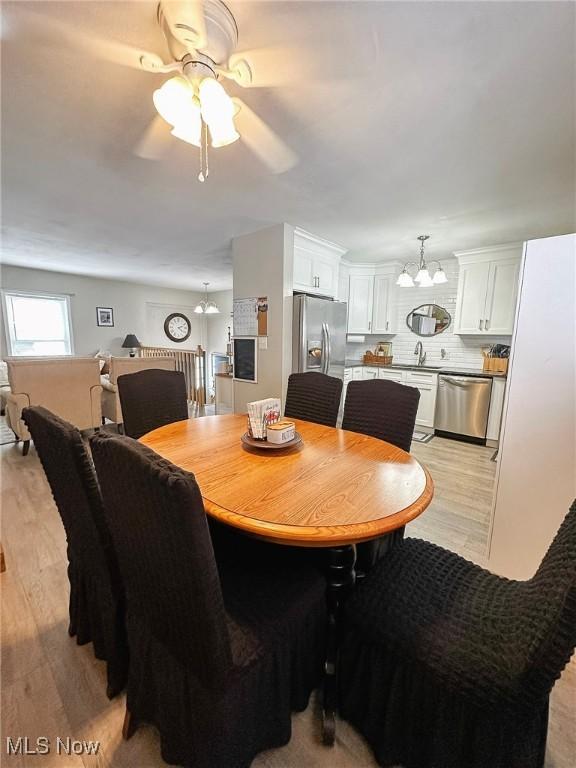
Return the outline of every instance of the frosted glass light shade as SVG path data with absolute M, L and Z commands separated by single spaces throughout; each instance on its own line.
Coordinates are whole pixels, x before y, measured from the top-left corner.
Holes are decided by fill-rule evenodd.
M 197 113 L 191 121 L 186 125 L 176 125 L 171 132 L 173 136 L 197 147 L 201 147 L 201 128 L 202 126 L 200 112 L 198 109 Z
M 190 120 L 200 116 L 198 107 L 194 102 L 194 93 L 187 80 L 181 77 L 172 77 L 153 93 L 153 102 L 158 112 L 164 120 L 173 126 L 187 126 Z
M 215 314 L 219 313 L 219 310 L 217 306 L 212 302 L 211 302 L 206 306 L 205 313 L 208 314 Z
M 240 138 L 233 121 L 235 110 L 234 104 L 220 83 L 213 78 L 206 78 L 200 82 L 199 91 L 202 118 L 209 126 L 212 147 L 219 147 L 228 145 Z
M 194 313 L 198 314 L 202 314 L 204 313 L 204 309 L 202 305 L 200 304 L 199 304 L 195 307 L 194 312 Z
M 419 287 L 423 288 L 432 287 L 434 284 L 432 279 L 427 269 L 423 269 L 425 270 L 420 270 L 419 274 L 416 279 L 418 282 Z
M 440 266 L 436 271 L 433 277 L 433 284 L 443 284 L 448 281 L 447 277 L 443 269 Z
M 396 282 L 397 285 L 401 287 L 413 287 L 414 283 L 413 279 L 407 271 L 403 271 L 399 276 Z

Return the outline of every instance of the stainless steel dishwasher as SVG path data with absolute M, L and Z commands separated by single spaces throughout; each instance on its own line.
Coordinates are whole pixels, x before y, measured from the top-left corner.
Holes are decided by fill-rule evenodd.
M 477 442 L 485 441 L 492 386 L 492 378 L 486 377 L 447 375 L 439 375 L 435 419 L 435 432 L 449 433 L 454 436 L 461 436 Z

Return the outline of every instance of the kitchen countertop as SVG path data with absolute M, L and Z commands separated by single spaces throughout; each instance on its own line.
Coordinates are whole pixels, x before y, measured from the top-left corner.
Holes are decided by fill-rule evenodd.
M 345 360 L 345 368 L 360 367 L 372 367 L 381 368 L 385 370 L 412 370 L 416 371 L 420 370 L 426 372 L 447 375 L 476 376 L 495 378 L 506 378 L 506 374 L 489 371 L 485 371 L 479 368 L 449 366 L 449 365 L 432 369 L 425 366 L 421 366 L 406 364 L 393 364 L 386 366 L 376 366 L 372 364 L 366 364 L 361 360 Z

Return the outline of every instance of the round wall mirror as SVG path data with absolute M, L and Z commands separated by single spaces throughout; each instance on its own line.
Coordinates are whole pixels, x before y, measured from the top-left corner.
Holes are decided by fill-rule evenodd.
M 420 336 L 433 336 L 441 333 L 449 327 L 451 320 L 451 316 L 445 309 L 438 305 L 434 304 L 426 304 L 415 308 L 407 315 L 406 322 L 409 329 L 416 334 Z

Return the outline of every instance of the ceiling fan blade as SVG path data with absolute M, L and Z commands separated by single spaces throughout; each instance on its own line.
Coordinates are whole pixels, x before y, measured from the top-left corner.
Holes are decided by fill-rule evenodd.
M 298 157 L 288 145 L 249 107 L 241 99 L 234 97 L 233 100 L 238 110 L 235 118 L 235 122 L 242 140 L 257 157 L 275 174 L 280 174 L 286 172 L 298 163 Z
M 293 83 L 297 77 L 297 70 L 295 73 L 294 52 L 287 47 L 275 47 L 248 50 L 231 55 L 228 65 L 231 77 L 240 85 L 244 87 L 274 87 Z
M 170 148 L 172 143 L 172 139 L 170 131 L 170 126 L 157 114 L 153 119 L 139 141 L 134 150 L 134 154 L 144 159 L 151 160 L 158 160 L 164 156 Z
M 133 68 L 154 71 L 165 65 L 162 58 L 155 53 L 114 40 L 101 38 L 82 32 L 78 27 L 74 27 L 61 20 L 43 13 L 25 8 L 19 9 L 17 18 L 20 27 L 27 37 L 27 44 L 44 45 L 61 48 L 62 43 L 76 50 L 85 56 L 86 54 L 100 60 Z

